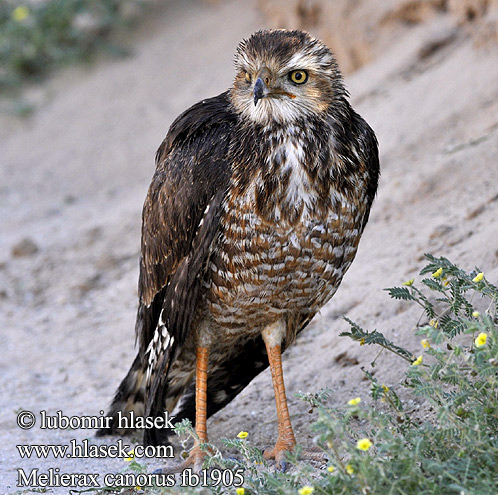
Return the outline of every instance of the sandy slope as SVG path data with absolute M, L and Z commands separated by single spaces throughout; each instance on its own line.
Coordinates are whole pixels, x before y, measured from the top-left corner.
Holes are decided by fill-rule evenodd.
M 21 460 L 14 444 L 66 444 L 72 439 L 90 438 L 91 443 L 116 443 L 117 439 L 96 440 L 88 430 L 22 430 L 16 426 L 16 412 L 20 409 L 72 415 L 96 415 L 105 408 L 134 355 L 134 324 L 141 205 L 154 167 L 153 156 L 171 121 L 180 111 L 201 98 L 221 92 L 231 84 L 233 50 L 240 39 L 268 23 L 257 13 L 254 2 L 236 1 L 213 5 L 176 1 L 149 20 L 138 36 L 131 59 L 105 61 L 90 69 L 70 69 L 43 87 L 52 98 L 30 120 L 20 123 L 3 116 L 0 121 L 1 207 L 0 262 L 0 325 L 2 339 L 0 437 L 0 492 L 14 493 L 18 469 L 59 467 L 62 472 L 104 473 L 121 470 L 125 464 L 121 459 Z M 416 352 L 420 346 L 412 330 L 419 313 L 400 303 L 391 303 L 382 289 L 417 275 L 424 252 L 447 256 L 469 270 L 477 263 L 491 281 L 498 280 L 498 124 L 497 47 L 470 25 L 460 26 L 454 16 L 439 14 L 402 28 L 377 58 L 346 78 L 353 104 L 378 133 L 383 179 L 357 258 L 336 296 L 285 357 L 284 368 L 294 422 L 301 442 L 310 443 L 309 421 L 313 418 L 292 394 L 299 390 L 314 391 L 326 385 L 334 390 L 333 404 L 340 405 L 355 395 L 368 395 L 359 366 L 368 366 L 376 351 L 337 337 L 348 326 L 341 318 L 343 313 L 369 328 L 377 328 Z M 268 373 L 262 374 L 229 406 L 209 421 L 211 438 L 233 437 L 242 429 L 249 431 L 254 442 L 264 448 L 273 441 L 276 431 L 273 393 Z M 386 355 L 377 368 L 378 378 L 396 387 L 404 364 Z M 335 359 L 345 351 L 350 359 Z M 63 488 L 48 493 L 67 493 Z

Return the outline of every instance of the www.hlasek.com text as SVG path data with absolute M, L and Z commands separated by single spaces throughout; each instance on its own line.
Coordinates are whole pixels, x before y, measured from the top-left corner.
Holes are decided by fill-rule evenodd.
M 79 442 L 75 439 L 71 439 L 68 445 L 51 445 L 47 444 L 17 445 L 18 452 L 21 458 L 47 458 L 52 457 L 60 459 L 63 458 L 126 458 L 130 457 L 131 446 L 119 439 L 116 444 L 105 445 L 92 444 L 86 439 Z M 138 445 L 133 448 L 133 456 L 136 458 L 174 458 L 173 446 L 169 445 L 146 446 Z

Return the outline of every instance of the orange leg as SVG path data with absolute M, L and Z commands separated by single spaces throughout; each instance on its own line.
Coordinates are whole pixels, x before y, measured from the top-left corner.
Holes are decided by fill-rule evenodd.
M 194 446 L 184 464 L 183 469 L 193 465 L 195 471 L 199 471 L 202 467 L 202 463 L 206 453 L 200 449 L 200 443 L 205 443 L 208 441 L 207 430 L 207 380 L 209 348 L 198 346 L 196 354 L 196 390 L 195 399 L 196 419 L 195 430 L 199 439 L 195 441 Z
M 287 402 L 283 376 L 281 356 L 281 347 L 277 342 L 281 341 L 281 332 L 279 335 L 279 327 L 277 326 L 268 329 L 263 335 L 269 360 L 277 409 L 278 433 L 277 441 L 273 449 L 264 451 L 264 459 L 275 459 L 278 467 L 285 471 L 287 464 L 285 458 L 286 452 L 291 452 L 295 449 L 296 443 L 295 437 L 291 423 Z M 320 451 L 305 449 L 300 451 L 300 458 L 319 462 L 323 463 L 326 458 Z
M 275 459 L 279 465 L 285 469 L 285 453 L 293 451 L 296 444 L 295 438 L 290 419 L 285 390 L 281 357 L 281 345 L 270 346 L 267 342 L 266 347 L 269 360 L 274 390 L 277 411 L 278 429 L 278 436 L 276 444 L 273 449 L 265 451 L 264 456 L 265 459 Z
M 161 468 L 158 472 L 169 473 L 182 472 L 185 468 L 193 467 L 194 471 L 201 471 L 203 460 L 207 454 L 200 449 L 200 443 L 205 443 L 208 441 L 207 430 L 207 380 L 209 348 L 198 346 L 196 354 L 196 398 L 195 402 L 196 408 L 196 419 L 195 430 L 198 437 L 195 441 L 193 447 L 185 461 L 178 464 Z
M 196 424 L 195 429 L 201 443 L 204 443 L 208 441 L 207 432 L 207 379 L 208 365 L 209 349 L 206 347 L 198 347 L 196 357 Z

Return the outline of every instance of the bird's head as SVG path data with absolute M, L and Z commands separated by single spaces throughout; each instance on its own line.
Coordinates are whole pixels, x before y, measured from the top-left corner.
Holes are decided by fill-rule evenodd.
M 329 49 L 320 41 L 301 31 L 273 30 L 264 30 L 256 33 L 239 44 L 235 57 L 236 76 L 231 92 L 231 100 L 237 111 L 255 122 L 266 124 L 271 122 L 288 123 L 314 115 L 326 113 L 332 104 L 339 101 L 345 94 L 342 78 L 335 59 Z

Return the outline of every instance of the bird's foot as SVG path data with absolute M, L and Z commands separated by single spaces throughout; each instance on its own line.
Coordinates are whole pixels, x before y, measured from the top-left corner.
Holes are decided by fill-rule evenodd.
M 286 471 L 288 465 L 288 461 L 286 459 L 286 455 L 294 451 L 295 443 L 295 439 L 290 439 L 286 440 L 278 439 L 273 449 L 267 449 L 263 454 L 264 459 L 269 460 L 274 459 L 276 462 L 276 466 L 284 472 Z
M 284 472 L 286 471 L 289 464 L 287 457 L 287 455 L 295 451 L 295 441 L 286 440 L 278 440 L 274 448 L 265 450 L 263 454 L 264 459 L 269 460 L 274 459 L 276 462 L 276 466 Z M 299 449 L 299 459 L 319 462 L 324 463 L 328 460 L 324 453 L 318 450 L 306 449 Z
M 182 462 L 172 464 L 168 464 L 162 468 L 158 469 L 153 473 L 163 474 L 176 473 L 180 473 L 189 468 L 193 470 L 194 472 L 198 472 L 202 470 L 203 461 L 207 454 L 207 452 L 201 450 L 200 445 L 195 445 L 189 453 L 188 457 Z

